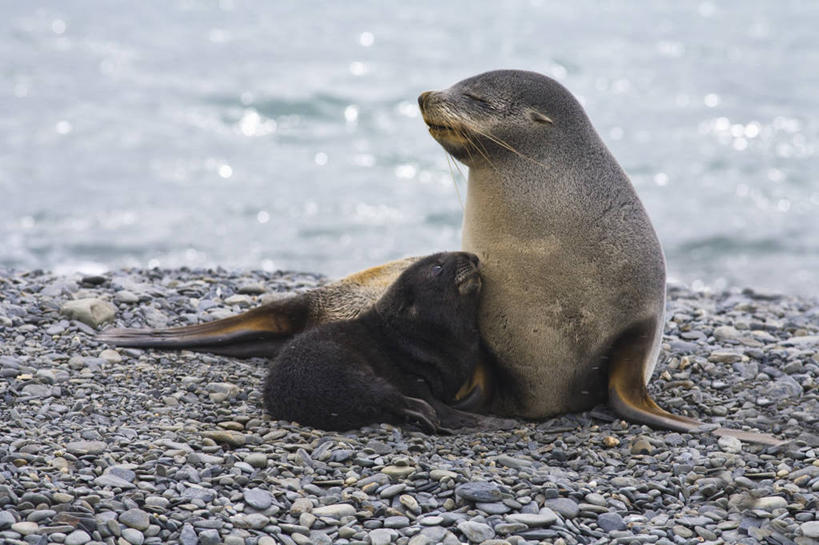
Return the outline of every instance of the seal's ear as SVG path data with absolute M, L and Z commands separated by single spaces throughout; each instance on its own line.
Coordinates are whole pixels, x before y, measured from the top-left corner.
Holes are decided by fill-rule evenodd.
M 534 109 L 530 109 L 528 112 L 529 119 L 537 123 L 542 124 L 552 124 L 553 122 L 549 117 Z
M 402 313 L 406 313 L 407 316 L 413 317 L 417 315 L 417 308 L 415 304 L 415 292 L 411 289 L 406 288 L 400 291 L 400 304 L 398 310 Z

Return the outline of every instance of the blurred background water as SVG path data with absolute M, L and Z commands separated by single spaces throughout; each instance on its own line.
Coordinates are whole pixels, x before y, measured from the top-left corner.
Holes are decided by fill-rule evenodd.
M 428 135 L 416 107 L 416 95 L 492 68 L 523 68 L 545 73 L 560 80 L 581 99 L 598 131 L 634 181 L 666 249 L 670 277 L 701 289 L 743 286 L 800 294 L 819 294 L 819 2 L 701 2 L 523 1 L 389 2 L 267 2 L 176 0 L 125 2 L 94 0 L 43 3 L 2 0 L 0 46 L 0 267 L 93 272 L 125 266 L 297 269 L 340 275 L 393 258 L 460 247 L 461 206 L 443 150 Z

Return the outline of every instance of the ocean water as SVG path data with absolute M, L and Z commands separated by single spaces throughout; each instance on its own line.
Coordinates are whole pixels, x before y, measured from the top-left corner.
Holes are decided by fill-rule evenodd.
M 0 8 L 0 267 L 94 272 L 117 267 L 176 266 L 308 270 L 336 276 L 397 257 L 459 248 L 464 182 L 427 132 L 416 107 L 416 95 L 494 68 L 526 68 L 556 77 L 581 99 L 599 132 L 631 177 L 655 225 L 666 252 L 670 278 L 700 288 L 751 287 L 797 294 L 819 294 L 819 3 L 806 1 L 686 2 L 547 1 L 363 2 L 267 2 L 178 0 L 112 3 L 100 0 L 38 2 L 2 0 Z

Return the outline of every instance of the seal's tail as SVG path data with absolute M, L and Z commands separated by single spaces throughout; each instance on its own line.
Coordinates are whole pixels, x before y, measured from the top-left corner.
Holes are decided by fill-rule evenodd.
M 290 337 L 306 328 L 310 312 L 311 301 L 306 297 L 299 295 L 272 302 L 238 315 L 210 322 L 188 326 L 163 329 L 134 329 L 110 328 L 103 331 L 97 336 L 97 340 L 122 347 L 151 348 L 170 350 L 185 349 L 237 357 L 272 357 Z
M 673 414 L 659 407 L 649 395 L 645 385 L 643 371 L 645 364 L 644 359 L 650 355 L 656 324 L 655 320 L 648 320 L 628 329 L 614 344 L 610 353 L 608 382 L 609 404 L 616 414 L 628 421 L 644 424 L 657 428 L 666 429 L 682 432 L 695 432 L 705 424 L 694 419 Z M 744 441 L 772 445 L 779 445 L 786 442 L 768 434 L 723 428 L 719 428 L 711 432 L 719 436 L 731 436 Z

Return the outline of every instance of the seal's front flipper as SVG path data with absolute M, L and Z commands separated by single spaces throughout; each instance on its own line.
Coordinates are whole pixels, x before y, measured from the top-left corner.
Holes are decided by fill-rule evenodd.
M 122 347 L 151 348 L 170 350 L 185 349 L 238 357 L 251 357 L 255 356 L 272 357 L 289 338 L 307 327 L 313 305 L 309 292 L 269 303 L 236 316 L 205 323 L 188 326 L 164 329 L 130 329 L 108 328 L 96 337 L 100 341 Z
M 456 409 L 437 400 L 431 401 L 434 407 L 441 424 L 441 431 L 452 434 L 457 433 L 465 433 L 485 431 L 510 430 L 520 425 L 519 421 L 513 419 L 503 418 L 469 412 Z
M 645 385 L 644 369 L 647 364 L 646 360 L 650 355 L 657 325 L 655 320 L 647 320 L 628 329 L 613 345 L 609 355 L 608 397 L 609 405 L 616 414 L 627 421 L 648 425 L 655 428 L 666 429 L 681 432 L 698 432 L 703 423 L 694 419 L 670 413 L 659 407 L 649 395 Z M 713 431 L 714 435 L 735 437 L 741 440 L 769 445 L 779 445 L 786 442 L 765 433 L 749 432 L 724 428 Z

